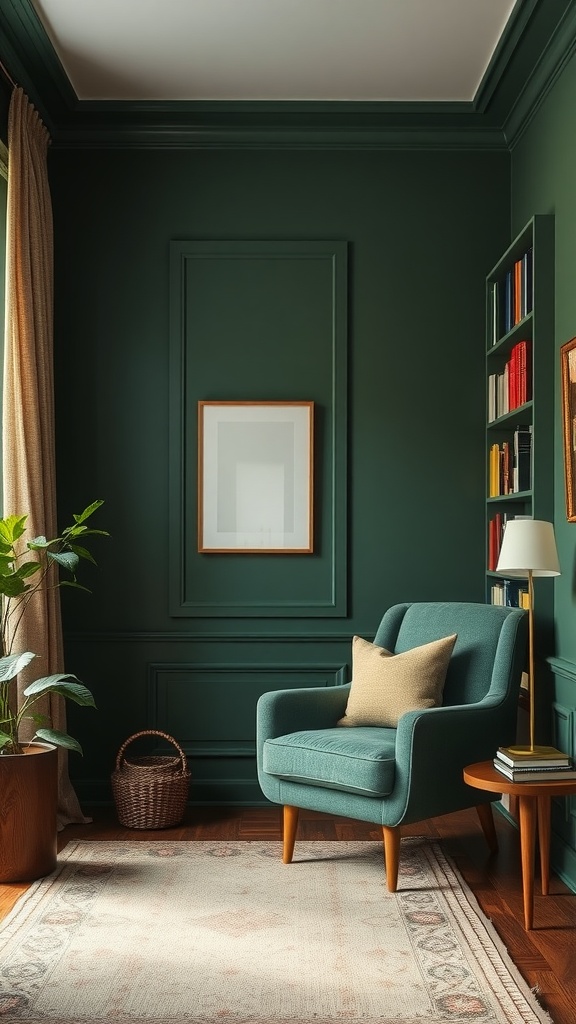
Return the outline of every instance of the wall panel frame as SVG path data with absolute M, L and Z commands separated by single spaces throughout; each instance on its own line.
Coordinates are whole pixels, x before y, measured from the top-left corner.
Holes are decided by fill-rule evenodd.
M 170 444 L 169 491 L 170 513 L 170 615 L 177 617 L 345 617 L 347 613 L 347 247 L 346 241 L 175 241 L 171 243 Z M 204 554 L 197 550 L 197 402 L 202 401 L 300 401 L 315 402 L 314 554 L 310 555 Z

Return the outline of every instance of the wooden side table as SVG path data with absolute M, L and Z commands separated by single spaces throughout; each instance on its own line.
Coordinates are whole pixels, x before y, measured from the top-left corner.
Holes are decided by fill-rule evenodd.
M 550 817 L 552 797 L 576 794 L 576 779 L 530 782 L 511 782 L 494 767 L 492 761 L 484 761 L 466 767 L 463 772 L 464 781 L 469 785 L 478 789 L 499 794 L 509 794 L 518 798 L 521 859 L 525 929 L 530 930 L 533 926 L 534 860 L 536 821 L 538 826 L 542 894 L 547 896 L 549 889 L 550 857 Z

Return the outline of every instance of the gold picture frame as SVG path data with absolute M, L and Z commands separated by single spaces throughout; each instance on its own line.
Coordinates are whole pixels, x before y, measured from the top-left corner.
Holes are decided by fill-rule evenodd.
M 313 553 L 313 401 L 223 401 L 198 401 L 198 552 L 203 553 L 240 553 L 309 554 Z
M 567 521 L 576 523 L 576 336 L 563 345 L 560 350 L 561 360 L 563 438 L 566 505 Z

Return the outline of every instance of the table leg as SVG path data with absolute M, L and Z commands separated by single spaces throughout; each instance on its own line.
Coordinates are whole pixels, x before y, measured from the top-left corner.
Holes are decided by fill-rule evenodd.
M 519 795 L 519 821 L 521 852 L 521 859 L 525 926 L 526 930 L 532 929 L 533 923 L 534 865 L 534 855 L 536 824 L 535 801 L 531 796 Z
M 548 895 L 549 889 L 550 861 L 550 841 L 551 827 L 550 823 L 551 815 L 551 797 L 544 795 L 538 797 L 538 832 L 540 859 L 541 879 L 542 895 Z

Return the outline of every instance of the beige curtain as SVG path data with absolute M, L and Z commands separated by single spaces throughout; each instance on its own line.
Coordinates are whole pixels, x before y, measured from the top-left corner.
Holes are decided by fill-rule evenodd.
M 53 233 L 51 203 L 47 173 L 48 131 L 21 88 L 15 88 L 11 99 L 8 130 L 8 168 L 5 355 L 3 399 L 3 460 L 4 514 L 28 514 L 29 536 L 57 536 L 55 459 L 53 352 Z M 18 678 L 19 693 L 35 677 L 64 671 L 62 632 L 58 589 L 50 589 L 33 600 L 16 637 L 14 651 L 32 651 L 37 655 L 29 669 Z M 59 826 L 85 820 L 68 776 L 66 752 L 59 751 Z M 62 697 L 50 694 L 42 711 L 50 716 L 54 728 L 65 730 L 65 709 Z

